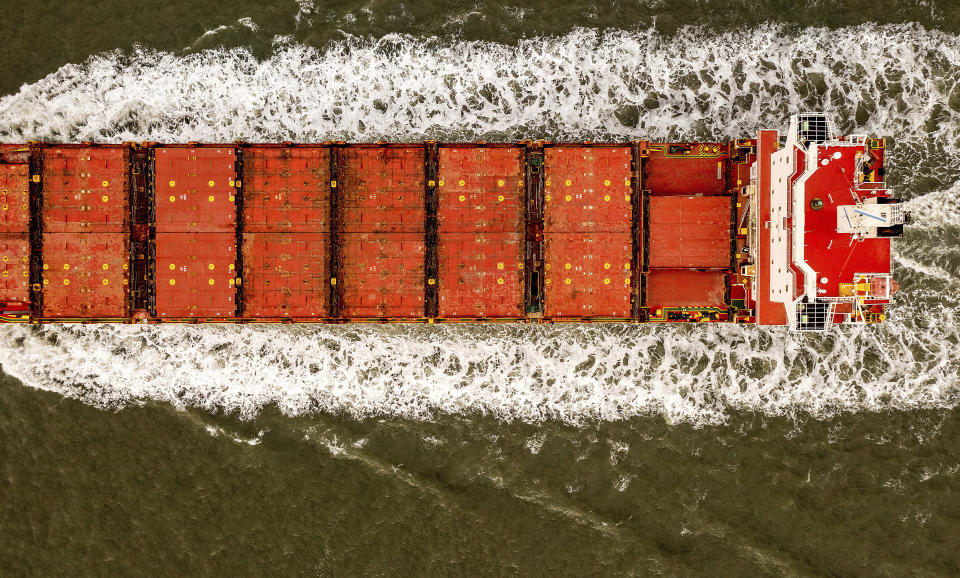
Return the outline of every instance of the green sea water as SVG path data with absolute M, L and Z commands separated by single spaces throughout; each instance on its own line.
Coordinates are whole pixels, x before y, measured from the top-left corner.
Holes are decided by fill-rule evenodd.
M 722 114 L 746 133 L 767 108 L 786 114 L 801 106 L 843 109 L 841 128 L 891 129 L 891 179 L 920 220 L 894 253 L 902 290 L 889 327 L 795 339 L 776 332 L 694 332 L 644 328 L 534 330 L 456 329 L 272 330 L 268 337 L 213 329 L 175 333 L 4 327 L 0 340 L 5 375 L 0 378 L 0 576 L 100 575 L 854 575 L 955 575 L 960 573 L 960 433 L 957 283 L 960 278 L 960 230 L 958 193 L 960 8 L 954 2 L 657 0 L 549 3 L 380 1 L 220 2 L 200 1 L 151 4 L 41 1 L 0 6 L 0 142 L 50 137 L 45 126 L 81 138 L 236 135 L 226 128 L 246 113 L 277 135 L 326 134 L 310 125 L 316 102 L 276 105 L 299 68 L 283 68 L 299 57 L 304 75 L 334 47 L 366 74 L 394 82 L 402 60 L 421 45 L 468 69 L 474 57 L 456 60 L 463 50 L 501 50 L 510 64 L 551 71 L 562 94 L 565 62 L 654 35 L 662 52 L 716 68 L 705 47 L 762 32 L 783 39 L 777 55 L 850 52 L 852 63 L 830 62 L 807 75 L 808 58 L 756 60 L 756 69 L 792 71 L 795 91 L 757 82 L 763 102 L 732 101 Z M 414 101 L 400 85 L 377 89 L 392 122 L 441 138 L 491 134 L 510 138 L 530 127 L 541 136 L 611 137 L 643 128 L 681 136 L 724 136 L 738 128 L 707 123 L 687 128 L 665 104 L 680 99 L 695 116 L 725 89 L 673 65 L 678 78 L 594 121 L 591 97 L 569 92 L 564 114 L 540 124 L 522 118 L 507 127 L 483 116 L 483 86 L 461 105 L 462 125 L 446 101 Z M 115 117 L 103 103 L 156 71 L 179 84 L 136 89 L 178 92 L 176 104 L 149 117 L 149 93 Z M 222 72 L 228 91 L 261 90 L 241 108 L 214 111 L 200 106 L 217 88 L 189 75 Z M 857 52 L 858 38 L 876 25 L 896 44 L 883 58 L 902 67 L 873 78 L 873 46 Z M 609 385 L 622 379 L 659 400 L 645 405 Z M 227 79 L 240 73 L 268 77 L 262 84 L 234 87 Z M 414 111 L 427 105 L 442 122 L 428 126 Z M 835 80 L 845 75 L 870 78 L 870 90 Z M 533 384 L 530 398 L 510 389 L 514 383 Z M 354 84 L 345 101 L 368 97 Z M 387 37 L 394 47 L 365 51 Z M 353 125 L 336 133 L 365 138 Z M 603 91 L 619 94 L 615 77 Z

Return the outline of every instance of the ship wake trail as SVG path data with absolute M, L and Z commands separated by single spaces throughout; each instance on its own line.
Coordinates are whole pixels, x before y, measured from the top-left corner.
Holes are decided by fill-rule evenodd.
M 503 139 L 545 136 L 556 139 L 737 138 L 781 122 L 797 110 L 822 109 L 838 120 L 843 132 L 896 135 L 889 176 L 899 179 L 916 221 L 893 254 L 902 288 L 885 324 L 805 334 L 746 326 L 528 325 L 504 326 L 239 326 L 7 325 L 0 328 L 0 362 L 5 370 L 29 384 L 107 408 L 150 400 L 254 415 L 268 403 L 291 415 L 318 411 L 425 418 L 440 414 L 486 413 L 510 420 L 582 423 L 655 414 L 698 425 L 721 422 L 737 409 L 778 415 L 798 411 L 824 416 L 843 411 L 953 406 L 960 401 L 960 328 L 954 290 L 960 268 L 957 168 L 960 164 L 960 95 L 957 91 L 960 50 L 958 37 L 913 26 L 861 27 L 829 31 L 771 26 L 716 35 L 688 28 L 669 38 L 650 32 L 576 31 L 563 37 L 527 39 L 514 46 L 392 36 L 379 40 L 349 39 L 319 50 L 278 38 L 272 57 L 260 61 L 244 50 L 209 50 L 184 56 L 145 50 L 106 53 L 61 70 L 0 100 L 0 140 L 107 141 L 320 140 Z

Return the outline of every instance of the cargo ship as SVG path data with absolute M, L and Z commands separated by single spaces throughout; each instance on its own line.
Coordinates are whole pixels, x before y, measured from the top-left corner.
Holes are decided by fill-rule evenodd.
M 774 129 L 728 142 L 658 142 L 368 143 L 154 143 L 0 144 L 0 319 L 6 322 L 242 323 L 347 322 L 644 322 L 782 325 L 801 331 L 823 331 L 834 325 L 882 322 L 897 286 L 891 274 L 891 238 L 901 236 L 910 216 L 885 187 L 885 140 L 861 135 L 838 137 L 824 114 L 794 115 L 784 136 Z

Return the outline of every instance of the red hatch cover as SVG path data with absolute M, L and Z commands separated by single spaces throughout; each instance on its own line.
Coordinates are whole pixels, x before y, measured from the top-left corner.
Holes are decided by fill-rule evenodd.
M 630 292 L 630 266 L 632 253 L 631 230 L 631 190 L 630 174 L 631 152 L 629 147 L 558 146 L 545 149 L 545 191 L 544 215 L 545 259 L 545 317 L 551 318 L 611 317 L 629 318 L 631 314 Z
M 29 301 L 30 244 L 28 236 L 24 234 L 15 235 L 5 233 L 0 235 L 0 301 Z
M 356 146 L 343 148 L 340 186 L 343 223 L 339 249 L 341 276 L 337 281 L 341 289 L 341 316 L 349 318 L 421 318 L 424 314 L 424 250 L 425 220 L 424 145 L 398 146 Z
M 524 195 L 522 147 L 462 146 L 464 147 L 439 147 L 438 206 L 439 317 L 444 318 L 518 318 L 524 315 L 523 235 Z
M 156 232 L 233 231 L 236 219 L 236 210 L 234 202 L 235 182 L 234 148 L 199 147 L 195 148 L 157 147 L 155 153 Z
M 244 273 L 243 277 L 244 305 L 244 315 L 250 317 L 303 317 L 308 318 L 327 317 L 329 309 L 329 292 L 328 253 L 329 237 L 327 233 L 243 233 Z
M 121 318 L 127 315 L 129 240 L 125 233 L 67 233 L 45 232 L 43 236 L 43 317 L 48 318 Z
M 646 284 L 646 303 L 650 308 L 673 307 L 724 307 L 725 281 L 725 273 L 721 271 L 700 271 L 676 269 L 651 270 L 647 275 Z
M 243 148 L 243 192 L 244 232 L 325 232 L 329 230 L 330 153 L 327 147 L 254 147 Z
M 125 230 L 128 213 L 127 173 L 128 151 L 126 147 L 99 146 L 95 147 L 56 147 L 43 149 L 43 229 L 48 232 L 77 232 L 120 233 Z
M 424 233 L 346 233 L 341 235 L 341 274 L 342 292 L 341 315 L 347 318 L 421 318 L 424 314 Z
M 729 268 L 731 261 L 731 198 L 726 196 L 656 196 L 650 198 L 649 207 L 650 214 L 649 237 L 649 267 L 654 268 Z
M 720 195 L 726 192 L 726 174 L 728 163 L 727 145 L 720 143 L 665 143 L 649 146 L 649 156 L 644 161 L 643 188 L 653 195 Z
M 156 305 L 157 315 L 164 318 L 195 317 L 209 318 L 234 316 L 236 311 L 235 298 L 235 278 L 236 238 L 234 233 L 156 233 Z
M 604 317 L 628 318 L 631 314 L 630 293 L 630 271 L 631 237 L 629 233 L 556 233 L 546 236 L 545 292 L 546 316 L 552 318 Z
M 0 164 L 0 233 L 25 233 L 29 231 L 30 214 L 29 209 L 29 167 L 25 164 Z

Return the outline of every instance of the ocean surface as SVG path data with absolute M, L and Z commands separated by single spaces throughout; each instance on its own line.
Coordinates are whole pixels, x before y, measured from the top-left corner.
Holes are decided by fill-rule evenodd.
M 381 0 L 127 3 L 126 1 L 1 3 L 0 35 L 0 141 L 273 140 L 728 139 L 783 126 L 792 112 L 825 110 L 841 131 L 889 137 L 889 181 L 916 219 L 894 246 L 894 266 L 901 288 L 885 324 L 810 335 L 741 326 L 298 326 L 276 327 L 1 326 L 0 336 L 0 576 L 41 575 L 687 575 L 960 575 L 960 45 L 960 4 L 952 1 L 615 0 L 552 2 Z

